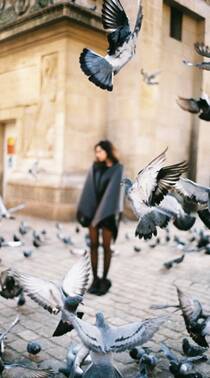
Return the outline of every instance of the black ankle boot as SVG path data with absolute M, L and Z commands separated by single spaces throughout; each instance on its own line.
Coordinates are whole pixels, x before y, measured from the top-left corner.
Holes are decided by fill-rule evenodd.
M 93 280 L 92 284 L 91 285 L 88 290 L 88 293 L 93 294 L 97 294 L 98 289 L 99 291 L 100 283 L 100 279 L 99 277 L 95 277 Z

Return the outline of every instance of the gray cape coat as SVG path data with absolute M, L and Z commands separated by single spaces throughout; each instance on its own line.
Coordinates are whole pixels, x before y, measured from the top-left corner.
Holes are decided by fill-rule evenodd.
M 86 179 L 85 183 L 80 199 L 77 211 L 77 218 L 80 223 L 84 226 L 89 226 L 90 223 L 94 228 L 104 219 L 112 215 L 116 215 L 122 212 L 123 208 L 123 196 L 124 198 L 122 187 L 120 184 L 122 177 L 123 171 L 123 167 L 120 163 L 116 163 L 106 171 L 103 175 L 102 180 L 105 180 L 109 179 L 109 181 L 100 203 L 98 204 L 95 187 L 94 178 L 94 164 L 90 169 Z M 89 220 L 86 225 L 86 219 Z

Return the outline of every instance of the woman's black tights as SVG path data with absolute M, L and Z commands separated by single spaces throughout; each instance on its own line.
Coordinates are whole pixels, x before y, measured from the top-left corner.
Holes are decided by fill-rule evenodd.
M 99 237 L 99 232 L 98 228 L 90 226 L 89 228 L 89 232 L 91 244 L 91 262 L 93 274 L 94 279 L 95 278 L 97 277 L 98 265 L 98 257 Z M 112 255 L 111 248 L 112 232 L 106 228 L 103 228 L 102 231 L 103 246 L 104 252 L 104 264 L 103 275 L 103 279 L 106 279 L 109 271 L 111 260 Z

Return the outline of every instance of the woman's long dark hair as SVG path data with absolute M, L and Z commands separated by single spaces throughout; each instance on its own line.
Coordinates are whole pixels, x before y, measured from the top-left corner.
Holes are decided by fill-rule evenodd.
M 102 140 L 95 145 L 95 150 L 98 146 L 101 147 L 107 154 L 108 159 L 111 160 L 113 164 L 115 164 L 119 162 L 119 158 L 118 160 L 116 149 L 112 143 L 108 140 Z

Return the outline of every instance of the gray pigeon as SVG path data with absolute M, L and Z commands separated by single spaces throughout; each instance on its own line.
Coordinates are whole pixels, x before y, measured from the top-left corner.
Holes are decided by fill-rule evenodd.
M 189 98 L 179 97 L 178 96 L 177 103 L 184 111 L 187 111 L 194 114 L 199 114 L 199 118 L 206 121 L 210 121 L 210 100 L 208 96 L 204 96 L 202 99 L 202 97 L 198 99 L 193 98 Z
M 170 194 L 166 195 L 160 204 L 159 208 L 159 212 L 162 208 L 163 213 L 168 214 L 168 215 L 173 221 L 174 226 L 180 230 L 186 231 L 190 229 L 194 224 L 197 218 L 193 215 L 186 213 L 183 208 L 181 203 L 178 201 L 176 197 L 169 193 Z
M 0 354 L 1 356 L 4 352 L 5 348 L 5 343 L 4 345 L 5 339 L 10 331 L 17 325 L 20 319 L 19 320 L 19 316 L 16 317 L 16 318 L 11 324 L 4 332 L 0 333 Z
M 87 349 L 89 349 L 92 361 L 91 365 L 84 374 L 84 378 L 104 378 L 111 377 L 109 378 L 122 377 L 116 368 L 112 366 L 112 352 L 118 353 L 132 348 L 138 345 L 141 345 L 149 341 L 167 319 L 166 317 L 152 318 L 118 327 L 111 326 L 106 322 L 102 313 L 96 313 L 96 325 L 92 325 L 76 317 L 72 314 L 64 310 L 63 310 L 66 321 L 73 325 L 80 339 Z
M 210 51 L 208 46 L 204 46 L 206 45 L 204 43 L 200 43 L 196 42 L 194 46 L 196 52 L 200 55 L 205 57 L 210 58 Z M 207 62 L 205 61 L 201 63 L 193 63 L 189 61 L 183 60 L 183 63 L 189 66 L 197 67 L 197 68 L 205 70 L 210 71 L 210 62 Z
M 133 210 L 139 221 L 134 234 L 140 238 L 148 239 L 152 237 L 152 235 L 157 235 L 157 227 L 165 228 L 169 221 L 174 214 L 174 212 L 165 212 L 160 208 L 165 206 L 161 203 L 166 195 L 176 183 L 179 179 L 181 174 L 185 172 L 187 168 L 186 162 L 182 162 L 171 166 L 163 166 L 166 158 L 166 150 L 153 160 L 143 169 L 139 172 L 135 181 L 133 182 L 127 178 L 122 179 L 122 183 L 125 187 L 125 192 L 132 206 Z M 156 206 L 160 204 L 160 206 Z
M 23 203 L 16 206 L 12 208 L 7 209 L 1 196 L 0 197 L 0 221 L 3 217 L 4 218 L 12 219 L 13 218 L 12 215 L 14 213 L 25 208 L 26 205 Z
M 102 89 L 112 91 L 113 89 L 113 76 L 117 74 L 134 56 L 136 49 L 136 44 L 138 35 L 141 28 L 142 20 L 143 16 L 142 12 L 142 8 L 139 1 L 138 13 L 133 33 L 131 30 L 127 16 L 120 1 L 121 0 L 103 0 L 102 13 L 102 23 L 105 30 L 108 30 L 108 41 L 109 43 L 108 54 L 104 57 L 87 48 L 84 49 L 80 56 L 80 65 L 83 72 L 88 76 L 89 80 Z
M 180 179 L 172 189 L 171 192 L 176 197 L 178 201 L 182 202 L 182 206 L 185 212 L 189 214 L 197 213 L 203 222 L 206 226 L 206 227 L 210 228 L 210 187 L 203 186 L 196 183 L 191 180 L 181 177 Z
M 41 278 L 34 277 L 30 275 L 22 273 L 14 272 L 16 278 L 21 286 L 31 299 L 32 299 L 45 309 L 56 315 L 65 308 L 66 310 L 76 314 L 80 317 L 82 317 L 83 313 L 77 312 L 77 307 L 82 301 L 88 286 L 90 270 L 90 261 L 89 254 L 86 252 L 82 258 L 76 263 L 71 268 L 64 278 L 61 286 L 59 286 L 52 281 L 48 281 Z M 74 327 L 63 322 L 63 318 L 61 315 L 61 319 L 54 333 L 54 336 L 60 336 L 72 330 Z
M 157 85 L 160 83 L 157 81 L 155 81 L 156 77 L 162 72 L 158 71 L 151 74 L 146 73 L 143 68 L 142 70 L 141 68 L 141 71 L 140 71 L 143 78 L 143 81 L 148 85 Z
M 153 305 L 149 308 L 157 309 L 176 308 L 181 310 L 184 320 L 186 328 L 189 334 L 195 343 L 205 348 L 209 346 L 205 336 L 210 336 L 210 315 L 204 313 L 201 303 L 197 300 L 187 295 L 181 290 L 177 286 L 177 292 L 179 303 L 178 305 L 172 305 L 168 304 L 164 305 Z
M 69 378 L 75 378 L 82 377 L 83 373 L 83 371 L 80 366 L 82 364 L 89 354 L 89 350 L 85 347 L 80 345 L 75 345 L 71 343 L 68 349 L 66 361 L 66 367 L 64 368 L 60 368 L 59 371 Z

